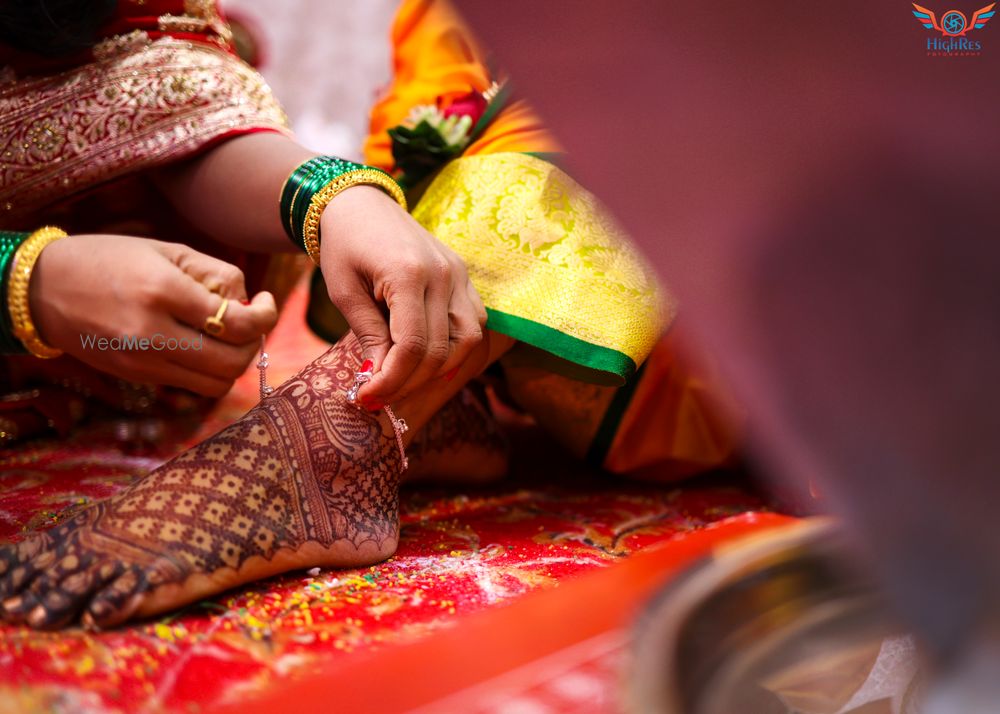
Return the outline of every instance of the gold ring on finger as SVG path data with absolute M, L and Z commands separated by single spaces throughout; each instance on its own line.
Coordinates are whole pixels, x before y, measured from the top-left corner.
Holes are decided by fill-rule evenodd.
M 205 332 L 215 337 L 219 337 L 225 333 L 225 326 L 223 318 L 228 308 L 229 302 L 229 298 L 223 298 L 222 302 L 215 315 L 206 318 L 203 328 Z

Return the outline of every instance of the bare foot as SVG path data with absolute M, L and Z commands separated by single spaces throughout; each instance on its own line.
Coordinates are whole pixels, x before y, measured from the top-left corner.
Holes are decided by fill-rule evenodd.
M 0 595 L 3 619 L 42 628 L 60 627 L 81 618 L 84 623 L 104 627 L 168 610 L 232 587 L 289 570 L 318 566 L 352 567 L 377 562 L 393 554 L 398 540 L 398 485 L 401 459 L 387 423 L 346 403 L 343 394 L 362 358 L 354 338 L 348 336 L 278 389 L 235 424 L 169 462 L 113 498 L 89 508 L 71 520 L 17 544 L 0 547 Z
M 403 475 L 404 482 L 472 483 L 483 484 L 500 479 L 507 473 L 509 461 L 509 445 L 489 408 L 483 391 L 471 383 L 449 401 L 414 437 L 408 449 L 410 467 Z

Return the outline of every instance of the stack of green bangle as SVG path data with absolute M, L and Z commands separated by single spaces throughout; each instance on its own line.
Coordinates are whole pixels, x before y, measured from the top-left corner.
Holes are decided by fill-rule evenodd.
M 327 185 L 343 174 L 354 171 L 372 168 L 364 165 L 330 156 L 320 156 L 309 160 L 296 168 L 284 185 L 281 193 L 280 208 L 281 220 L 287 234 L 294 245 L 305 251 L 304 223 L 306 214 L 314 196 Z
M 30 233 L 0 231 L 0 313 L 0 354 L 27 354 L 26 350 L 14 334 L 7 299 L 10 266 L 14 256 L 21 245 L 30 235 Z

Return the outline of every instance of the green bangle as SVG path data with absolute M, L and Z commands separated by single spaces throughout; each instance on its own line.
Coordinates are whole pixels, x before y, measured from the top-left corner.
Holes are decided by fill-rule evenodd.
M 315 157 L 297 167 L 283 185 L 280 202 L 280 215 L 283 227 L 293 244 L 302 249 L 301 240 L 296 237 L 295 222 L 292 212 L 293 207 L 303 186 L 314 173 L 324 165 L 323 157 Z
M 321 191 L 326 185 L 342 174 L 362 166 L 361 165 L 337 159 L 328 159 L 320 162 L 316 167 L 301 183 L 301 190 L 297 191 L 289 210 L 297 245 L 301 246 L 305 251 L 305 232 L 304 225 L 306 213 L 315 195 Z
M 330 156 L 318 156 L 303 163 L 294 170 L 283 185 L 280 197 L 279 207 L 281 223 L 293 245 L 306 252 L 306 218 L 314 198 L 326 188 L 346 174 L 353 174 L 360 171 L 372 176 L 371 172 L 378 172 L 380 181 L 370 182 L 381 187 L 392 196 L 395 192 L 388 190 L 396 187 L 387 184 L 394 183 L 388 173 L 358 163 Z M 387 181 L 381 180 L 383 174 Z
M 7 299 L 10 269 L 14 256 L 21 245 L 31 234 L 26 232 L 18 232 L 0 231 L 0 355 L 27 354 L 27 351 L 21 342 L 15 335 L 9 312 Z

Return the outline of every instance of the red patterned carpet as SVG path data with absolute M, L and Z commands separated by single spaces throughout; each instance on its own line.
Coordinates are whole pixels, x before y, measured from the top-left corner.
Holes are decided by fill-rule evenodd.
M 67 712 L 172 711 L 196 712 L 274 692 L 277 686 L 362 655 L 377 657 L 390 646 L 456 627 L 471 613 L 511 603 L 528 592 L 553 588 L 571 577 L 602 568 L 640 550 L 762 506 L 743 489 L 717 482 L 694 483 L 678 489 L 633 485 L 591 473 L 523 439 L 509 479 L 482 490 L 410 489 L 403 494 L 402 541 L 397 555 L 384 564 L 360 570 L 295 573 L 231 592 L 161 619 L 99 634 L 76 629 L 58 633 L 39 633 L 18 627 L 0 627 L 0 711 L 63 711 Z M 0 538 L 8 539 L 61 518 L 90 501 L 108 496 L 162 462 L 164 455 L 126 455 L 102 432 L 91 432 L 67 444 L 42 442 L 4 454 L 0 462 Z M 291 373 L 323 348 L 301 326 L 302 298 L 298 293 L 289 305 L 270 348 L 274 382 Z M 198 433 L 209 434 L 253 403 L 256 373 L 246 375 Z M 484 657 L 489 643 L 477 643 L 470 656 Z

